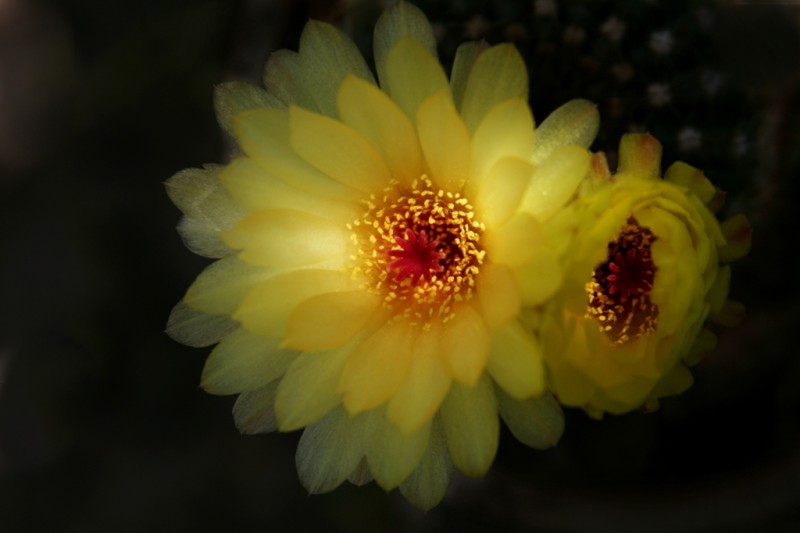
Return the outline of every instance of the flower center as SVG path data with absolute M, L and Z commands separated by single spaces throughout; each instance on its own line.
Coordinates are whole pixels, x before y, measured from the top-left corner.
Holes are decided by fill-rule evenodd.
M 640 226 L 634 217 L 630 217 L 616 238 L 608 244 L 608 259 L 594 269 L 592 279 L 586 285 L 588 303 L 586 316 L 595 318 L 600 323 L 600 329 L 616 344 L 622 344 L 655 331 L 659 309 L 650 299 L 655 274 L 657 270 L 651 255 L 651 247 L 656 238 L 648 228 Z
M 372 195 L 367 203 L 367 209 L 361 217 L 348 225 L 358 252 L 353 256 L 355 274 L 364 276 L 368 288 L 384 295 L 384 302 L 398 316 L 406 316 L 423 323 L 432 318 L 439 317 L 446 321 L 451 317 L 453 303 L 472 298 L 476 277 L 486 255 L 479 243 L 484 226 L 474 218 L 474 211 L 468 200 L 459 194 L 436 189 L 425 175 L 406 188 L 391 184 L 380 196 Z

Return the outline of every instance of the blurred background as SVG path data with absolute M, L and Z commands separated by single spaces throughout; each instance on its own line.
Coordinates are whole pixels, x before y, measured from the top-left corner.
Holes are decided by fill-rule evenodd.
M 308 496 L 296 478 L 294 453 L 299 433 L 240 437 L 230 414 L 234 399 L 208 396 L 197 387 L 207 352 L 176 344 L 163 333 L 169 311 L 208 261 L 190 254 L 174 229 L 180 214 L 167 199 L 162 182 L 183 168 L 227 160 L 231 147 L 212 115 L 212 86 L 233 78 L 259 83 L 269 52 L 297 46 L 300 31 L 309 17 L 332 22 L 351 34 L 369 59 L 373 24 L 387 1 L 167 0 L 156 2 L 77 0 L 0 0 L 0 527 L 1 531 L 256 531 L 310 528 L 332 531 L 540 531 L 545 532 L 800 531 L 800 351 L 796 338 L 800 296 L 794 262 L 800 154 L 800 10 L 795 2 L 475 0 L 417 0 L 435 27 L 442 61 L 448 68 L 457 45 L 468 38 L 515 42 L 530 68 L 532 107 L 538 121 L 573 96 L 596 101 L 602 116 L 601 133 L 592 149 L 606 151 L 612 163 L 621 133 L 649 130 L 664 143 L 665 165 L 679 158 L 700 168 L 729 195 L 723 216 L 744 211 L 754 225 L 754 250 L 733 267 L 732 298 L 746 302 L 749 315 L 740 327 L 722 333 L 719 348 L 695 369 L 696 384 L 684 395 L 663 401 L 661 411 L 591 420 L 580 411 L 568 411 L 566 432 L 557 448 L 542 453 L 525 448 L 504 431 L 495 465 L 483 481 L 457 477 L 441 506 L 425 514 L 372 484 L 358 489 L 346 484 L 327 496 Z

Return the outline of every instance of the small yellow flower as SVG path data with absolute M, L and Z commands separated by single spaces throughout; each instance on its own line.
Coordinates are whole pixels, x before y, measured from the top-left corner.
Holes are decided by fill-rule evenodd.
M 379 86 L 353 43 L 333 26 L 311 21 L 301 36 L 299 53 L 283 50 L 272 55 L 266 67 L 266 91 L 244 84 L 225 84 L 217 91 L 216 108 L 222 125 L 233 135 L 242 153 L 227 166 L 185 170 L 167 181 L 169 195 L 186 214 L 179 228 L 188 246 L 199 254 L 220 259 L 202 273 L 170 316 L 168 333 L 193 347 L 217 343 L 203 370 L 202 388 L 214 394 L 239 394 L 233 416 L 244 433 L 305 429 L 296 455 L 300 480 L 311 493 L 331 490 L 347 479 L 357 484 L 373 479 L 386 490 L 397 487 L 416 505 L 429 509 L 443 498 L 453 467 L 471 476 L 482 476 L 492 463 L 498 443 L 499 414 L 517 438 L 538 449 L 556 444 L 564 425 L 559 406 L 545 391 L 544 366 L 538 341 L 520 322 L 521 307 L 540 305 L 558 289 L 562 276 L 556 253 L 545 244 L 542 222 L 552 217 L 574 194 L 591 167 L 588 148 L 598 128 L 595 106 L 580 100 L 567 104 L 536 128 L 528 104 L 528 74 L 514 46 L 467 43 L 459 48 L 449 81 L 437 59 L 431 27 L 419 9 L 400 1 L 386 11 L 377 23 L 373 45 Z
M 703 326 L 707 319 L 732 326 L 743 313 L 742 305 L 727 300 L 730 277 L 729 262 L 747 253 L 750 243 L 750 226 L 741 214 L 720 225 L 709 208 L 720 208 L 722 195 L 700 171 L 682 162 L 673 163 L 660 178 L 661 143 L 649 135 L 628 134 L 621 140 L 619 171 L 612 177 L 601 153 L 593 159 L 593 171 L 581 188 L 580 197 L 547 224 L 558 236 L 569 232 L 575 236 L 560 248 L 566 269 L 562 292 L 548 303 L 541 318 L 541 336 L 551 388 L 563 405 L 583 407 L 591 416 L 600 417 L 604 412 L 623 413 L 637 408 L 656 409 L 660 397 L 681 393 L 693 382 L 687 366 L 695 363 L 716 344 L 716 336 Z

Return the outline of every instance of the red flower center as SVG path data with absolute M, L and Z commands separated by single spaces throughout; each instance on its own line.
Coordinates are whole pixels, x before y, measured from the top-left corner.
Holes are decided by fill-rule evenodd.
M 387 266 L 395 273 L 395 281 L 401 281 L 410 277 L 412 284 L 417 284 L 421 277 L 430 282 L 433 274 L 442 272 L 444 269 L 440 262 L 446 255 L 437 249 L 440 244 L 438 240 L 429 241 L 426 231 L 423 229 L 416 232 L 407 227 L 403 236 L 395 236 L 394 240 L 400 248 L 388 251 L 389 256 L 396 259 Z
M 657 269 L 651 256 L 651 247 L 656 238 L 648 228 L 640 226 L 635 218 L 630 218 L 615 239 L 608 244 L 608 259 L 594 269 L 591 281 L 585 286 L 588 299 L 587 316 L 594 317 L 600 324 L 600 328 L 615 344 L 622 344 L 634 338 L 650 333 L 655 329 L 659 308 L 649 299 Z

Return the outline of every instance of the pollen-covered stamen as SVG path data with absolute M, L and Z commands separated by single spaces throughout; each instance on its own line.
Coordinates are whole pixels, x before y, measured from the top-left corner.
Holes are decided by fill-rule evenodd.
M 402 281 L 407 278 L 411 278 L 412 284 L 417 284 L 421 277 L 430 282 L 434 273 L 439 273 L 444 270 L 439 261 L 445 257 L 445 253 L 436 250 L 440 243 L 436 240 L 428 242 L 427 232 L 423 229 L 416 233 L 411 228 L 406 228 L 403 236 L 395 236 L 395 241 L 400 248 L 388 251 L 388 255 L 397 258 L 387 266 L 396 273 L 395 281 Z
M 363 215 L 348 225 L 357 250 L 353 257 L 353 275 L 365 281 L 365 287 L 383 295 L 385 304 L 397 316 L 402 315 L 424 325 L 435 316 L 446 322 L 453 314 L 453 304 L 472 298 L 478 273 L 486 255 L 479 243 L 485 226 L 475 219 L 474 211 L 468 200 L 457 193 L 437 189 L 425 175 L 406 187 L 393 183 L 380 194 L 370 197 Z
M 631 217 L 623 227 L 617 237 L 608 244 L 608 258 L 594 270 L 592 278 L 586 285 L 586 291 L 588 298 L 587 315 L 596 319 L 600 324 L 600 328 L 617 345 L 650 333 L 655 330 L 659 308 L 651 302 L 650 295 L 657 269 L 651 256 L 651 247 L 656 238 L 648 228 L 639 225 L 635 218 Z

